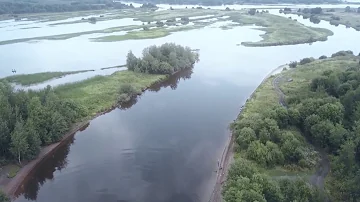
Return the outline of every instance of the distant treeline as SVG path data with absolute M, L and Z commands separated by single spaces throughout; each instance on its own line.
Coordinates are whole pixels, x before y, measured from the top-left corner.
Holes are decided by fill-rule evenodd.
M 82 11 L 107 9 L 111 8 L 118 9 L 130 8 L 132 7 L 118 2 L 114 2 L 109 0 L 99 0 L 92 2 L 77 2 L 77 1 L 69 3 L 68 2 L 50 3 L 52 4 L 43 3 L 21 2 L 23 1 L 12 2 L 8 2 L 0 1 L 0 14 L 13 14 L 34 13 L 57 12 Z
M 306 4 L 311 4 L 332 3 L 338 3 L 341 1 L 335 0 L 240 0 L 242 1 L 234 0 L 151 0 L 147 1 L 137 0 L 138 3 L 149 2 L 158 4 L 162 3 L 163 4 L 199 4 L 207 6 L 221 5 L 226 4 L 224 5 L 243 4 L 270 4 L 287 3 L 291 3 L 295 4 L 299 3 Z
M 175 72 L 179 71 L 183 69 L 192 67 L 195 62 L 198 61 L 198 53 L 192 52 L 189 47 L 183 47 L 179 45 L 172 43 L 167 43 L 160 46 L 151 46 L 144 49 L 142 54 L 142 58 L 138 58 L 130 51 L 127 56 L 127 66 L 129 70 L 139 72 L 154 74 L 171 74 Z

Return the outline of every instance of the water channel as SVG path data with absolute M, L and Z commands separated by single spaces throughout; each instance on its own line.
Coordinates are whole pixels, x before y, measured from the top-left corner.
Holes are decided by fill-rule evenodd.
M 87 35 L 60 41 L 41 41 L 37 43 L 22 43 L 0 46 L 0 55 L 4 58 L 3 62 L 24 72 L 55 71 L 90 69 L 123 64 L 128 50 L 133 50 L 138 56 L 146 46 L 168 42 L 173 42 L 200 50 L 200 62 L 195 65 L 194 69 L 176 75 L 162 85 L 153 87 L 135 100 L 91 121 L 87 128 L 76 133 L 73 139 L 46 161 L 42 163 L 19 192 L 16 202 L 32 201 L 47 202 L 75 202 L 79 201 L 98 202 L 206 202 L 209 198 L 216 174 L 217 161 L 230 134 L 227 128 L 230 122 L 235 119 L 241 106 L 265 76 L 275 68 L 283 64 L 306 57 L 318 57 L 322 55 L 329 55 L 340 50 L 351 50 L 358 54 L 360 47 L 355 42 L 360 36 L 360 32 L 341 26 L 335 27 L 324 21 L 316 25 L 295 15 L 287 15 L 307 25 L 327 28 L 335 32 L 328 41 L 309 44 L 257 48 L 237 46 L 240 42 L 262 40 L 258 35 L 264 32 L 254 30 L 252 26 L 221 30 L 216 24 L 202 29 L 174 33 L 166 37 L 155 39 L 106 43 L 90 43 Z M 9 74 L 1 68 L 0 77 Z M 278 13 L 277 9 L 270 12 Z

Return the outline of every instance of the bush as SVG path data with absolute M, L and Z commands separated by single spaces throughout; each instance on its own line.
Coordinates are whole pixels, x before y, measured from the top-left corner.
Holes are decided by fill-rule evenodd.
M 339 21 L 340 19 L 340 17 L 338 16 L 331 16 L 332 21 L 333 20 L 335 20 Z
M 122 94 L 127 94 L 129 95 L 136 94 L 138 93 L 134 86 L 133 86 L 130 84 L 124 84 L 120 86 L 119 93 Z
M 297 65 L 297 61 L 292 61 L 294 62 L 290 62 L 289 67 L 291 68 L 295 68 Z
M 323 55 L 318 58 L 320 59 L 326 59 L 328 57 L 324 55 Z
M 313 59 L 315 58 L 305 58 L 301 59 L 299 64 L 302 65 L 310 63 L 315 60 Z
M 0 189 L 0 202 L 10 202 L 10 200 Z
M 333 54 L 332 55 L 331 57 L 334 58 L 332 57 L 344 56 L 349 55 L 353 55 L 353 52 L 349 50 L 347 51 L 340 51 Z

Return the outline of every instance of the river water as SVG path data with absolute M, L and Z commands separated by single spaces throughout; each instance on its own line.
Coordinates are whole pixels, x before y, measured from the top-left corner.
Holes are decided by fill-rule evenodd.
M 83 202 L 206 202 L 209 198 L 216 174 L 215 170 L 223 149 L 230 134 L 227 128 L 230 122 L 236 118 L 241 106 L 265 76 L 275 68 L 283 64 L 306 57 L 318 57 L 322 55 L 329 55 L 340 50 L 352 50 L 357 54 L 360 48 L 355 42 L 360 38 L 360 32 L 340 26 L 336 27 L 325 22 L 316 25 L 300 17 L 292 15 L 287 15 L 307 25 L 327 28 L 335 32 L 328 41 L 308 44 L 272 47 L 247 47 L 235 45 L 245 41 L 258 41 L 263 32 L 247 27 L 238 27 L 228 30 L 220 30 L 217 24 L 201 29 L 174 33 L 166 37 L 155 39 L 106 43 L 89 42 L 88 35 L 61 41 L 41 41 L 37 43 L 22 43 L 0 46 L 0 54 L 9 67 L 15 67 L 27 73 L 42 71 L 93 69 L 108 66 L 124 64 L 126 52 L 131 48 L 138 56 L 146 46 L 168 42 L 174 42 L 200 50 L 200 62 L 195 65 L 194 69 L 179 73 L 161 85 L 155 86 L 133 101 L 91 121 L 87 128 L 76 133 L 73 139 L 47 160 L 43 162 L 19 192 L 16 202 L 21 202 L 35 200 L 39 202 Z M 1 67 L 0 76 L 8 75 Z M 279 13 L 275 10 L 270 12 Z

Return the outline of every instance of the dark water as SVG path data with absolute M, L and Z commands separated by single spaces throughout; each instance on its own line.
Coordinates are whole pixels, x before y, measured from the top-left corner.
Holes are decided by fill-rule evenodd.
M 240 27 L 225 31 L 212 27 L 185 32 L 175 33 L 167 37 L 152 40 L 130 41 L 106 44 L 106 46 L 119 46 L 119 52 L 130 48 L 139 54 L 142 48 L 150 44 L 160 44 L 166 42 L 174 42 L 200 49 L 200 61 L 192 71 L 181 72 L 170 80 L 149 90 L 132 102 L 93 120 L 85 130 L 77 133 L 73 139 L 51 158 L 43 163 L 19 192 L 18 202 L 33 200 L 40 202 L 187 202 L 207 202 L 214 182 L 215 168 L 229 134 L 227 126 L 236 117 L 242 104 L 261 81 L 271 70 L 283 64 L 305 57 L 327 55 L 343 49 L 350 49 L 357 53 L 360 48 L 354 41 L 360 38 L 360 33 L 342 26 L 334 27 L 325 22 L 311 26 L 327 27 L 334 31 L 335 35 L 325 42 L 289 46 L 254 48 L 235 46 L 243 41 L 258 40 L 261 32 L 247 27 Z M 310 24 L 309 20 L 298 19 L 301 23 Z M 87 46 L 105 46 L 91 43 Z

